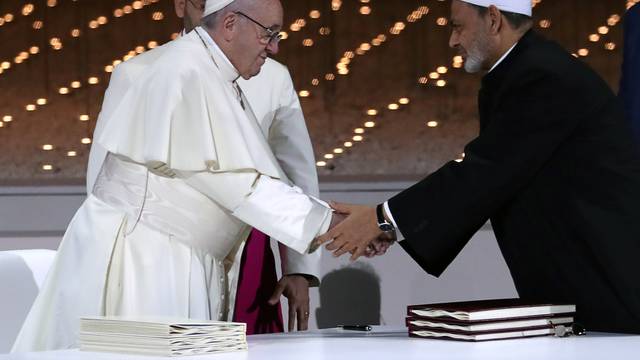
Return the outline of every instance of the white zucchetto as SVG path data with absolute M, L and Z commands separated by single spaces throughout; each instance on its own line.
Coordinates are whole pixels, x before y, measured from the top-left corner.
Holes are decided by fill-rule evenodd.
M 206 0 L 203 14 L 203 18 L 214 13 L 222 9 L 228 5 L 235 1 L 236 0 Z
M 492 5 L 496 6 L 499 10 L 504 11 L 521 14 L 531 17 L 532 15 L 532 0 L 461 0 L 461 1 L 472 4 L 484 7 L 488 7 Z

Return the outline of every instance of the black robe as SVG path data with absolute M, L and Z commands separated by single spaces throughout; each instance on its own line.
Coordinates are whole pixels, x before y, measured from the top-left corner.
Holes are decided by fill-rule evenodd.
M 620 83 L 620 95 L 624 102 L 627 118 L 631 122 L 637 147 L 640 149 L 640 5 L 634 5 L 626 12 L 624 20 L 624 59 L 622 69 L 622 75 Z
M 558 45 L 529 30 L 502 63 L 483 78 L 479 95 L 480 135 L 466 146 L 464 162 L 450 162 L 417 184 L 389 200 L 389 207 L 399 229 L 405 237 L 402 246 L 429 274 L 439 276 L 486 221 L 490 219 L 497 239 L 521 298 L 543 302 L 576 303 L 577 317 L 589 330 L 629 332 L 640 332 L 640 161 L 634 154 L 630 127 L 624 119 L 621 106 L 607 84 L 593 71 Z

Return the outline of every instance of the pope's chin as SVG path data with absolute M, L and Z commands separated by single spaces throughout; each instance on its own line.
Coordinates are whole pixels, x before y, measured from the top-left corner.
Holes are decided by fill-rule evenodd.
M 243 79 L 247 80 L 259 74 L 263 65 L 264 65 L 265 61 L 264 59 L 260 59 L 255 65 L 255 66 L 250 69 L 247 73 L 240 75 L 244 78 Z

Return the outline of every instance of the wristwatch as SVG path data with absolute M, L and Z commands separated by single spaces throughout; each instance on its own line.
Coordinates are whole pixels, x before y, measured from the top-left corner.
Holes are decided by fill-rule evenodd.
M 377 221 L 379 229 L 384 232 L 391 232 L 395 230 L 395 227 L 390 222 L 385 219 L 383 212 L 383 204 L 378 204 L 376 208 L 377 217 Z

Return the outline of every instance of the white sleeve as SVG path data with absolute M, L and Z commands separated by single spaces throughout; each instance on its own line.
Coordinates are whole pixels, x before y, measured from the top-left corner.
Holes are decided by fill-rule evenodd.
M 320 283 L 321 257 L 324 251 L 316 251 L 310 254 L 301 254 L 286 246 L 286 259 L 285 266 L 283 270 L 283 275 L 301 274 L 311 276 L 309 285 L 312 287 L 317 287 Z
M 269 129 L 268 141 L 275 156 L 280 165 L 290 180 L 307 194 L 313 196 L 319 196 L 318 179 L 313 149 L 306 125 L 302 109 L 290 75 L 286 68 L 282 67 L 278 77 L 280 86 L 274 87 L 278 89 L 278 105 L 275 111 L 273 121 Z M 283 275 L 302 274 L 314 277 L 310 283 L 313 287 L 319 285 L 320 271 L 321 251 L 317 251 L 311 254 L 300 254 L 287 246 L 283 270 Z
M 188 184 L 231 212 L 238 219 L 255 228 L 302 254 L 308 252 L 309 246 L 315 237 L 328 231 L 331 219 L 331 209 L 321 202 L 303 194 L 299 188 L 289 186 L 282 182 L 253 172 L 233 172 L 221 173 L 199 172 L 177 172 L 178 177 L 182 178 Z

